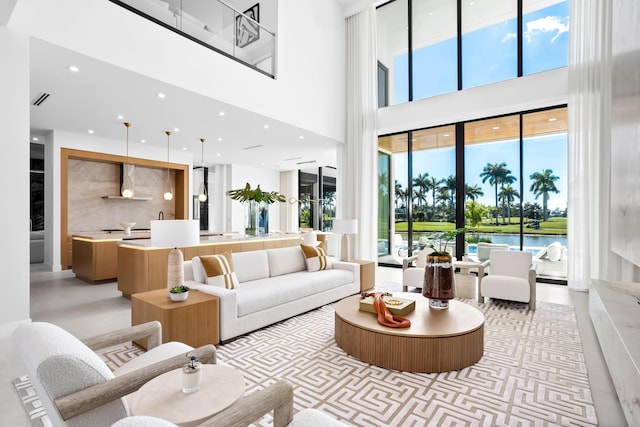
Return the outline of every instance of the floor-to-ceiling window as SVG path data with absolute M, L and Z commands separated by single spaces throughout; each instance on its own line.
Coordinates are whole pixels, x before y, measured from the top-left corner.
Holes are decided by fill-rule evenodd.
M 379 217 L 379 224 L 389 223 L 389 233 L 379 235 L 379 263 L 387 265 L 400 265 L 404 257 L 428 244 L 430 234 L 464 225 L 468 230 L 465 236 L 465 248 L 457 253 L 478 260 L 477 242 L 507 244 L 511 249 L 529 251 L 538 257 L 538 274 L 540 278 L 566 280 L 567 242 L 567 107 L 558 107 L 479 120 L 379 137 L 379 159 L 386 159 L 378 167 L 390 167 L 389 176 L 396 182 L 388 201 L 396 208 L 392 219 Z M 464 201 L 464 219 L 457 217 L 457 203 Z M 464 149 L 460 153 L 456 149 L 458 139 L 462 141 Z M 458 175 L 464 175 L 464 183 L 459 182 Z M 462 196 L 457 194 L 460 188 L 464 189 Z M 461 129 L 461 135 L 456 135 L 456 129 Z
M 299 183 L 298 198 L 297 202 L 299 207 L 299 226 L 302 228 L 311 228 L 316 230 L 327 231 L 331 230 L 336 210 L 336 170 L 332 167 L 322 167 L 315 169 L 307 169 L 299 171 Z

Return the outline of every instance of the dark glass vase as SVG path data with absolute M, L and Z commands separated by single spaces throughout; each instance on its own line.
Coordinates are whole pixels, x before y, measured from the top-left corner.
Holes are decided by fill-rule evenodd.
M 455 297 L 455 288 L 454 271 L 451 256 L 447 255 L 430 255 L 426 256 L 426 264 L 422 290 L 423 296 L 429 299 L 429 307 L 435 309 L 448 309 L 449 305 L 449 301 Z

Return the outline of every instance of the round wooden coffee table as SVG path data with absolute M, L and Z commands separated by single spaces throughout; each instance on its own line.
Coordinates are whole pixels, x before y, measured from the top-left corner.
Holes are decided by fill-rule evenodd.
M 244 394 L 245 382 L 241 373 L 233 368 L 221 365 L 203 364 L 202 369 L 202 383 L 199 391 L 188 394 L 183 393 L 181 379 L 183 369 L 178 369 L 167 372 L 149 381 L 138 390 L 127 397 L 128 404 L 133 415 L 144 415 L 158 417 L 182 426 L 194 426 L 203 422 L 208 418 L 230 406 Z
M 452 299 L 448 310 L 435 310 L 429 308 L 427 298 L 415 293 L 398 293 L 394 292 L 392 296 L 415 300 L 415 310 L 405 316 L 411 320 L 411 326 L 407 328 L 390 328 L 378 324 L 376 314 L 359 310 L 360 295 L 355 295 L 339 301 L 335 306 L 335 338 L 338 346 L 350 355 L 370 364 L 390 369 L 415 372 L 441 372 L 458 370 L 476 363 L 482 358 L 484 349 L 484 316 L 477 308 Z

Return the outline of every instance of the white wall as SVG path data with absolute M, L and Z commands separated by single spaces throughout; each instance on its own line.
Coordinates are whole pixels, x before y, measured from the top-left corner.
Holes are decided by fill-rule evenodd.
M 57 45 L 176 86 L 196 92 L 339 141 L 344 141 L 345 106 L 344 101 L 344 21 L 341 10 L 335 0 L 283 0 L 278 3 L 278 74 L 275 80 L 157 25 L 105 0 L 19 0 L 9 23 L 10 27 Z
M 468 89 L 463 91 L 442 95 L 380 109 L 378 115 L 379 135 L 482 118 L 557 105 L 566 104 L 568 100 L 568 71 L 566 67 Z
M 0 26 L 0 48 L 3 64 L 0 68 L 0 115 L 2 126 L 2 151 L 3 159 L 0 171 L 0 180 L 3 184 L 3 209 L 0 209 L 0 222 L 3 226 L 4 247 L 0 260 L 0 266 L 2 273 L 2 288 L 6 296 L 0 300 L 0 324 L 24 320 L 29 318 L 29 219 L 30 215 L 29 174 L 29 105 L 25 100 L 25 95 L 29 90 L 29 41 L 26 37 Z M 12 293 L 10 298 L 7 293 L 10 288 Z

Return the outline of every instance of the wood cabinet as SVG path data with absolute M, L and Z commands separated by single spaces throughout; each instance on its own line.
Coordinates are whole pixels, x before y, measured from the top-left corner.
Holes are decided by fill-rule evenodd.
M 112 280 L 117 277 L 118 267 L 118 256 L 117 251 L 119 239 L 105 240 L 94 240 L 78 238 L 73 238 L 72 243 L 73 262 L 72 269 L 77 278 L 81 279 L 90 283 L 96 283 L 107 280 Z
M 131 298 L 131 294 L 158 289 L 163 289 L 167 287 L 167 276 L 169 248 L 152 248 L 130 245 L 122 243 L 117 246 L 117 256 L 119 261 L 117 266 L 118 288 L 126 298 Z M 295 246 L 302 242 L 299 236 L 294 237 L 254 239 L 250 240 L 236 240 L 228 242 L 210 242 L 194 246 L 179 248 L 182 252 L 185 260 L 190 260 L 194 257 L 202 255 L 221 254 L 228 250 L 235 252 L 241 252 Z

